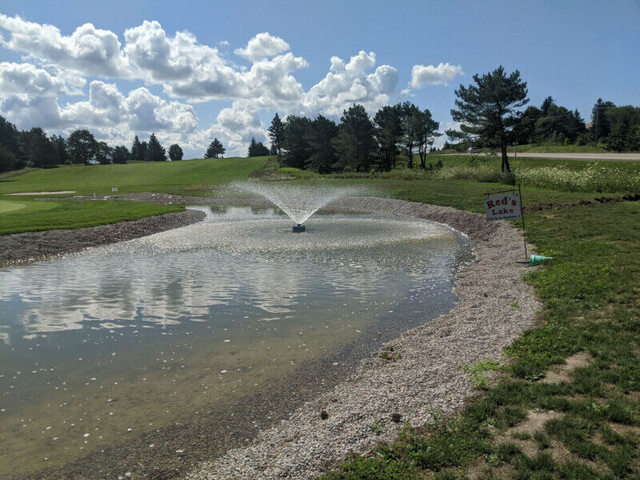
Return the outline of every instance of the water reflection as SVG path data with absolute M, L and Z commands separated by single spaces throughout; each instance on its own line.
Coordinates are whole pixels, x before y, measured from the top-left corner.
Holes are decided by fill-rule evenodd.
M 449 309 L 454 298 L 451 294 L 452 268 L 469 258 L 469 247 L 449 229 L 429 222 L 378 216 L 313 216 L 304 235 L 290 233 L 290 222 L 271 210 L 232 209 L 209 213 L 207 222 L 26 267 L 0 270 L 0 415 L 0 462 L 17 475 L 43 468 L 44 457 L 61 465 L 103 445 L 121 440 L 122 431 L 148 432 L 198 410 L 262 388 L 264 383 L 290 373 L 306 362 L 342 355 L 346 346 L 358 342 L 363 348 L 350 348 L 349 362 L 368 352 L 365 347 Z

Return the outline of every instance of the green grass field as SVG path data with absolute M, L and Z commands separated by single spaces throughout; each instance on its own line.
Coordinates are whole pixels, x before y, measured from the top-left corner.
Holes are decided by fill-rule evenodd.
M 576 205 L 581 200 L 638 192 L 633 182 L 640 165 L 526 159 L 515 164 L 516 170 L 539 169 L 550 176 L 531 177 L 523 187 L 524 206 L 551 203 L 564 205 L 558 210 L 543 210 L 527 215 L 527 236 L 540 254 L 555 257 L 527 277 L 544 304 L 541 326 L 527 332 L 507 349 L 508 360 L 500 366 L 484 362 L 469 368 L 481 395 L 453 418 L 439 418 L 427 430 L 413 430 L 408 424 L 395 444 L 381 446 L 366 457 L 357 456 L 322 478 L 326 479 L 505 479 L 639 479 L 640 471 L 640 201 Z M 367 186 L 372 194 L 443 205 L 481 213 L 483 193 L 512 187 L 500 181 L 498 158 L 478 163 L 464 155 L 442 157 L 442 173 L 411 172 L 407 175 L 345 175 L 321 176 L 289 169 L 277 171 L 275 176 L 299 185 L 322 183 Z M 112 185 L 123 191 L 163 191 L 203 195 L 227 181 L 246 178 L 253 169 L 265 167 L 264 159 L 241 165 L 230 161 L 218 164 L 182 162 L 177 166 L 130 164 L 129 177 L 114 186 L 114 170 L 86 167 L 31 172 L 0 181 L 0 194 L 12 191 L 73 189 L 80 178 L 85 184 L 81 192 L 109 193 Z M 3 196 L 0 205 L 0 226 L 10 225 L 7 219 L 25 217 L 41 227 L 53 228 L 69 226 L 76 213 L 73 208 L 85 209 L 89 221 L 106 218 L 112 210 L 133 211 L 137 206 L 117 202 L 46 202 Z M 577 352 L 587 352 L 592 360 L 578 369 L 562 383 L 546 384 L 539 381 L 549 369 Z M 514 431 L 531 412 L 543 413 L 553 411 L 556 415 L 531 433 Z M 482 372 L 500 367 L 502 376 L 493 382 L 485 379 Z M 572 180 L 595 168 L 603 168 L 583 183 Z M 64 179 L 63 171 L 73 172 L 72 179 Z M 12 210 L 17 202 L 26 204 L 19 210 Z M 149 215 L 148 205 L 137 204 Z
M 0 176 L 0 235 L 40 230 L 89 227 L 178 211 L 182 208 L 134 202 L 51 201 L 43 202 L 34 200 L 34 196 L 10 196 L 5 194 L 21 192 L 60 191 L 77 191 L 74 195 L 111 194 L 112 187 L 118 187 L 118 193 L 151 192 L 160 192 L 195 195 L 207 195 L 217 186 L 231 181 L 246 179 L 250 173 L 264 166 L 267 157 L 245 159 L 232 158 L 224 159 L 210 159 L 160 163 L 138 163 L 123 165 L 72 166 L 43 170 L 31 170 L 19 175 L 14 172 Z
M 0 195 L 8 193 L 25 192 L 74 190 L 78 195 L 111 194 L 112 187 L 117 187 L 119 193 L 147 192 L 160 192 L 182 194 L 203 194 L 217 186 L 230 181 L 246 178 L 250 173 L 264 165 L 268 157 L 249 158 L 202 159 L 177 162 L 146 162 L 117 165 L 65 166 L 53 169 L 30 171 L 22 175 L 0 176 Z

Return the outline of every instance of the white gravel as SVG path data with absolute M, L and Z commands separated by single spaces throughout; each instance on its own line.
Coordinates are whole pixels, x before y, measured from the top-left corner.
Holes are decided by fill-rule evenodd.
M 434 411 L 451 412 L 460 407 L 474 392 L 469 375 L 462 370 L 466 365 L 486 359 L 501 359 L 503 349 L 534 323 L 540 304 L 522 278 L 528 268 L 525 262 L 521 232 L 502 222 L 487 222 L 482 216 L 447 208 L 380 198 L 348 198 L 333 206 L 341 210 L 409 215 L 448 224 L 469 236 L 474 243 L 477 260 L 459 273 L 455 291 L 460 300 L 453 310 L 429 323 L 407 332 L 386 346 L 402 356 L 396 361 L 386 361 L 377 357 L 363 361 L 352 377 L 319 398 L 304 405 L 275 427 L 261 432 L 253 444 L 248 447 L 231 450 L 222 457 L 203 463 L 185 478 L 191 480 L 214 479 L 306 479 L 316 477 L 353 452 L 366 453 L 381 441 L 391 441 L 397 436 L 405 421 L 416 427 L 427 425 Z M 394 414 L 401 415 L 401 422 L 391 421 Z M 322 420 L 321 411 L 329 415 Z

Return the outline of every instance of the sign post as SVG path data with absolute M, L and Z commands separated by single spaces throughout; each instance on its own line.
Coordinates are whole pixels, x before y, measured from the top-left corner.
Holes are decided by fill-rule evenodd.
M 524 217 L 522 209 L 522 198 L 520 185 L 518 185 L 518 191 L 513 190 L 490 193 L 486 193 L 484 197 L 485 210 L 487 220 L 508 220 L 521 218 L 523 231 L 524 241 L 525 258 L 528 258 Z

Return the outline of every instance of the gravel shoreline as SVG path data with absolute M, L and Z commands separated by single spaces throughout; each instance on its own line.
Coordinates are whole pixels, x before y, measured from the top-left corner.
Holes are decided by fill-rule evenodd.
M 206 214 L 200 211 L 189 210 L 182 212 L 174 213 L 88 228 L 68 230 L 51 230 L 39 232 L 32 232 L 0 236 L 0 268 L 16 265 L 26 264 L 83 250 L 87 248 L 133 239 L 198 222 L 205 218 Z
M 251 446 L 232 450 L 218 459 L 203 463 L 185 478 L 190 480 L 314 478 L 333 467 L 351 453 L 366 453 L 382 441 L 394 441 L 406 421 L 415 427 L 425 426 L 431 419 L 434 411 L 449 413 L 461 407 L 475 392 L 464 367 L 477 361 L 501 358 L 503 348 L 515 340 L 524 330 L 533 326 L 540 304 L 522 278 L 526 270 L 521 233 L 503 222 L 487 222 L 482 216 L 448 208 L 380 198 L 350 198 L 331 206 L 343 211 L 389 213 L 412 216 L 447 224 L 468 235 L 474 243 L 477 260 L 459 274 L 455 291 L 460 300 L 452 311 L 423 326 L 410 330 L 384 347 L 401 356 L 394 362 L 377 357 L 365 360 L 350 378 L 319 398 L 302 406 L 278 425 L 260 433 Z
M 356 197 L 333 203 L 330 208 L 343 212 L 369 212 L 406 215 L 447 224 L 468 236 L 473 242 L 477 260 L 458 274 L 455 291 L 460 300 L 453 310 L 429 323 L 406 332 L 399 338 L 385 345 L 399 359 L 390 361 L 377 357 L 364 360 L 350 378 L 313 401 L 306 403 L 277 425 L 260 433 L 250 446 L 232 450 L 219 458 L 201 464 L 187 476 L 187 480 L 220 479 L 305 479 L 317 477 L 352 453 L 366 453 L 382 441 L 394 441 L 405 421 L 416 427 L 427 425 L 435 411 L 447 413 L 460 408 L 475 392 L 468 374 L 462 370 L 466 365 L 489 358 L 500 359 L 503 349 L 534 323 L 540 304 L 522 278 L 528 268 L 524 261 L 522 234 L 504 222 L 487 222 L 483 216 L 449 208 L 374 197 Z M 204 216 L 203 211 L 189 211 L 79 230 L 63 230 L 0 236 L 0 267 L 35 261 L 81 250 L 87 247 L 127 240 L 200 221 Z M 167 204 L 194 204 L 227 203 L 231 200 L 156 194 L 133 194 L 102 198 L 135 200 Z M 244 199 L 241 203 L 264 205 L 262 200 Z

